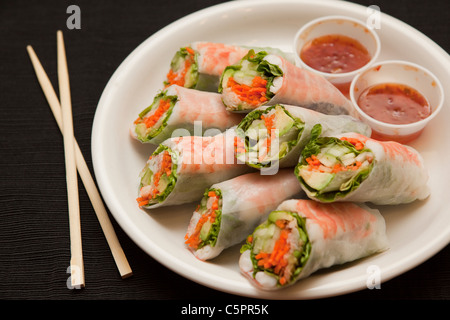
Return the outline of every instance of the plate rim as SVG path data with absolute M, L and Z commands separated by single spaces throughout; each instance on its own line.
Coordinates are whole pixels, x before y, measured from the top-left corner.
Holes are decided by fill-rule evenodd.
M 100 129 L 102 115 L 105 111 L 106 102 L 116 80 L 129 64 L 133 62 L 134 57 L 140 54 L 148 44 L 162 36 L 170 30 L 181 26 L 194 18 L 198 19 L 218 12 L 233 10 L 250 6 L 257 2 L 259 6 L 264 6 L 277 4 L 302 3 L 306 5 L 328 6 L 336 6 L 343 7 L 357 13 L 366 7 L 358 4 L 344 1 L 328 0 L 315 1 L 311 0 L 241 0 L 217 4 L 194 12 L 178 19 L 152 34 L 134 49 L 120 64 L 108 81 L 100 97 L 95 113 L 92 127 L 91 148 L 91 153 L 94 172 L 101 194 L 109 210 L 122 229 L 141 249 L 167 268 L 188 279 L 210 288 L 235 295 L 267 299 L 311 299 L 322 298 L 350 293 L 366 288 L 365 282 L 356 278 L 339 291 L 328 294 L 321 292 L 306 294 L 301 290 L 297 291 L 295 298 L 277 291 L 277 295 L 251 288 L 249 292 L 241 292 L 238 285 L 227 283 L 227 289 L 221 287 L 222 282 L 208 282 L 197 278 L 198 274 L 193 266 L 186 263 L 181 268 L 170 265 L 166 258 L 170 256 L 160 247 L 147 241 L 141 234 L 135 232 L 132 221 L 119 212 L 105 182 L 105 174 L 101 169 L 101 156 L 95 150 L 100 142 L 97 133 Z M 402 268 L 397 263 L 383 268 L 383 283 L 414 268 L 429 259 L 450 243 L 450 227 L 446 228 L 434 241 L 427 243 L 426 249 L 421 248 L 422 255 L 402 257 Z M 408 33 L 412 32 L 426 42 L 441 56 L 443 61 L 450 67 L 450 56 L 439 45 L 415 28 L 396 18 L 381 12 L 383 18 L 389 23 L 407 29 Z M 180 272 L 185 267 L 193 273 Z M 353 285 L 354 281 L 360 285 Z

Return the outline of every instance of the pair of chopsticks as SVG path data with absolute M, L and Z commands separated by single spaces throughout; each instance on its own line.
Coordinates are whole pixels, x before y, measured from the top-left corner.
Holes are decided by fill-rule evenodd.
M 82 250 L 79 201 L 77 175 L 77 170 L 85 187 L 111 251 L 122 278 L 126 278 L 132 275 L 132 271 L 122 249 L 94 181 L 74 136 L 71 99 L 67 61 L 62 31 L 57 31 L 58 76 L 60 96 L 59 100 L 45 71 L 32 47 L 28 44 L 27 49 L 37 77 L 59 127 L 63 135 L 66 171 L 70 231 L 71 253 L 70 267 L 71 275 L 71 283 L 73 288 L 81 288 L 85 286 L 84 265 Z

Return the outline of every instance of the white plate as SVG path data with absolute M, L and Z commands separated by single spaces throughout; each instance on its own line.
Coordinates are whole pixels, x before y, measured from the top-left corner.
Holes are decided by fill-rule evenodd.
M 412 144 L 423 156 L 430 173 L 431 196 L 426 201 L 400 206 L 380 208 L 386 219 L 391 248 L 387 252 L 358 261 L 319 272 L 291 287 L 272 293 L 263 292 L 256 289 L 241 275 L 238 268 L 239 245 L 228 250 L 215 260 L 208 262 L 199 261 L 183 246 L 184 235 L 195 204 L 157 209 L 147 213 L 139 209 L 136 204 L 138 174 L 154 148 L 141 145 L 129 137 L 128 130 L 140 111 L 148 105 L 160 88 L 173 54 L 180 47 L 199 40 L 250 45 L 272 46 L 291 51 L 291 44 L 296 31 L 307 21 L 326 15 L 346 15 L 366 21 L 369 15 L 366 7 L 339 1 L 252 0 L 230 2 L 204 9 L 180 19 L 154 34 L 133 51 L 120 66 L 109 81 L 100 99 L 93 124 L 92 149 L 93 165 L 100 190 L 108 207 L 116 220 L 133 241 L 155 259 L 178 274 L 208 287 L 229 293 L 250 297 L 273 299 L 308 299 L 339 295 L 367 288 L 367 281 L 378 274 L 371 274 L 372 270 L 378 270 L 382 281 L 386 281 L 422 263 L 447 245 L 450 239 L 450 213 L 447 206 L 450 154 L 444 143 L 450 142 L 450 127 L 446 122 L 450 117 L 450 109 L 447 100 L 439 117 L 433 119 L 421 137 Z M 380 60 L 391 59 L 402 59 L 422 64 L 437 75 L 446 89 L 446 96 L 450 98 L 450 56 L 428 38 L 409 26 L 389 16 L 382 14 L 379 32 L 382 45 Z

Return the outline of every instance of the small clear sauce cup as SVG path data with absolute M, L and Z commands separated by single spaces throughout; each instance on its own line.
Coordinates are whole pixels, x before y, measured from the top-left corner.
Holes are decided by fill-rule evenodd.
M 375 62 L 379 55 L 381 46 L 379 38 L 374 29 L 367 27 L 365 23 L 359 20 L 343 16 L 327 16 L 310 21 L 297 31 L 295 35 L 293 53 L 294 51 L 296 65 L 320 75 L 324 77 L 334 85 L 345 95 L 349 98 L 349 89 L 351 81 L 356 75 L 369 67 Z M 340 73 L 329 73 L 320 71 L 313 68 L 307 64 L 301 59 L 300 54 L 304 46 L 314 39 L 324 36 L 336 34 L 346 36 L 358 41 L 366 48 L 371 58 L 369 62 L 360 68 L 350 72 Z
M 379 140 L 391 140 L 406 144 L 418 138 L 428 123 L 435 117 L 436 117 L 442 108 L 444 99 L 444 92 L 441 84 L 439 80 L 435 75 L 425 68 L 412 62 L 397 60 L 390 60 L 376 63 L 363 72 L 355 76 L 350 87 L 350 98 L 360 116 L 360 120 L 368 124 L 372 129 L 372 138 Z M 427 117 L 421 120 L 415 122 L 404 124 L 393 124 L 380 121 L 370 116 L 362 110 L 358 103 L 360 96 L 366 89 L 375 85 L 384 83 L 392 83 L 406 85 L 416 90 L 425 97 L 429 104 L 431 109 L 431 114 Z

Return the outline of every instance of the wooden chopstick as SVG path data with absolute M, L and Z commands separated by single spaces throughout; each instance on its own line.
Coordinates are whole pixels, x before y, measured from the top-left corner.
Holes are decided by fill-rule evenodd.
M 71 248 L 71 281 L 74 288 L 85 287 L 84 267 L 82 247 L 79 200 L 76 163 L 74 147 L 74 134 L 72 114 L 71 96 L 67 63 L 64 42 L 62 32 L 58 30 L 57 35 L 57 57 L 58 75 L 60 95 L 60 101 L 62 113 L 63 131 L 65 158 L 67 191 L 68 195 L 69 217 Z
M 100 195 L 78 144 L 74 138 L 75 153 L 77 169 L 92 204 L 105 236 L 122 278 L 126 278 L 132 275 L 132 271 L 120 244 Z M 53 87 L 33 48 L 29 45 L 27 49 L 39 82 L 42 88 L 53 114 L 62 134 L 63 132 L 61 106 Z

